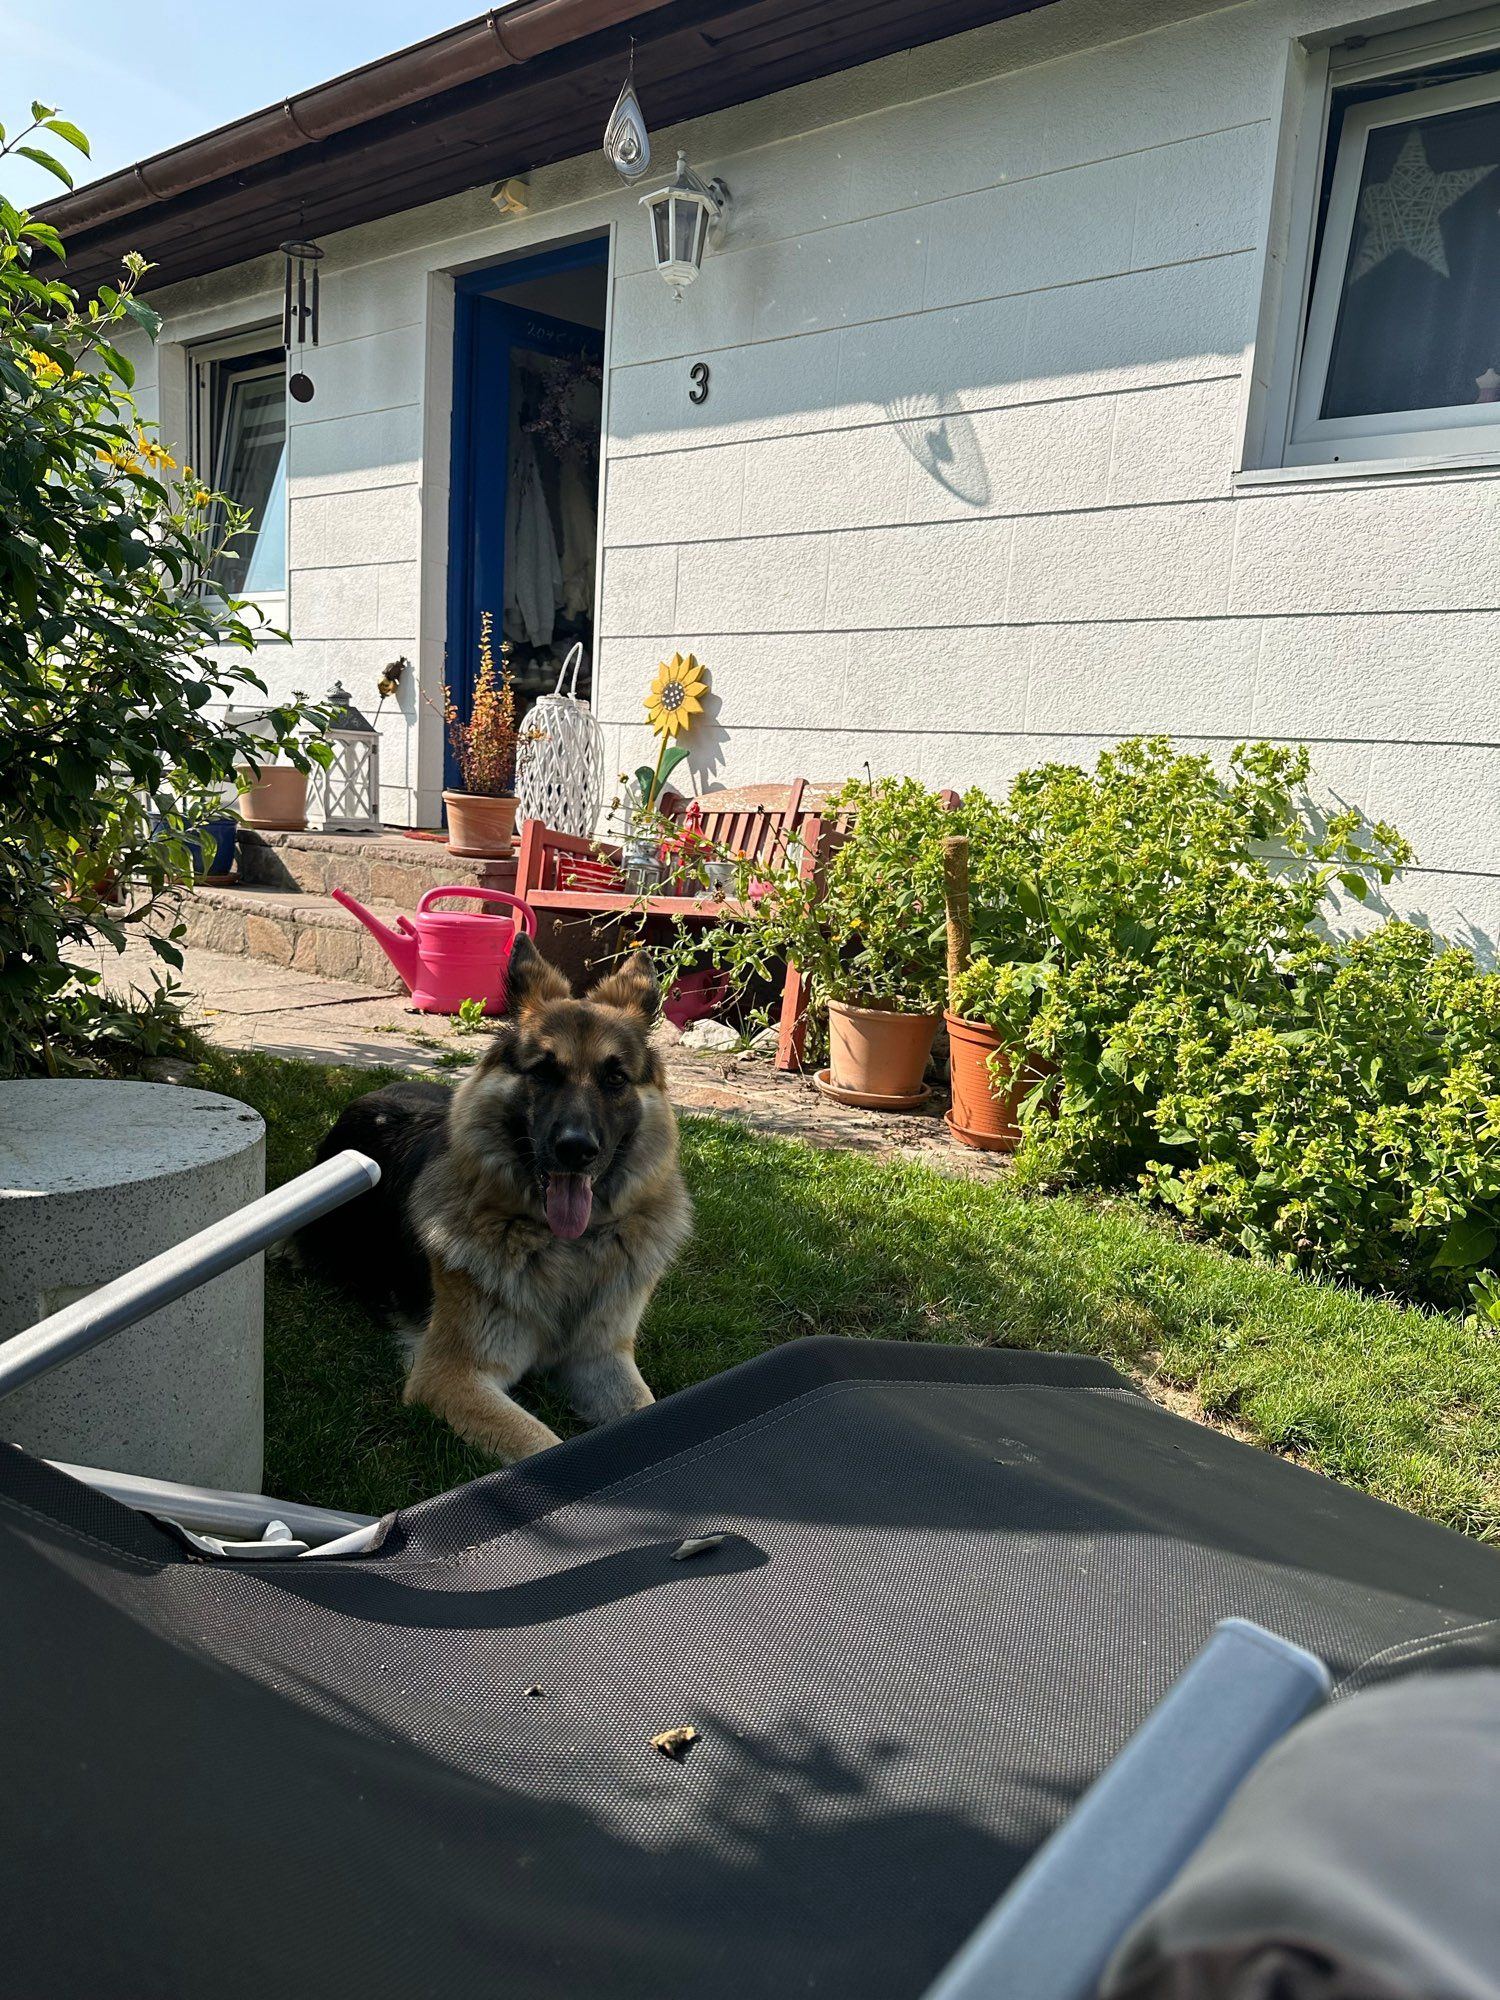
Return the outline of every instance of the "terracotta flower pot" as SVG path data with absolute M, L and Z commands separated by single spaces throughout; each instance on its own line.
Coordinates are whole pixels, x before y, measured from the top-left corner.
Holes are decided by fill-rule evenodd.
M 476 858 L 506 857 L 513 851 L 518 801 L 514 796 L 499 797 L 444 791 L 443 798 L 447 812 L 449 852 L 457 856 Z
M 947 1012 L 944 1017 L 949 1039 L 952 1105 L 947 1121 L 952 1135 L 959 1143 L 981 1150 L 1014 1151 L 1023 1137 L 1018 1121 L 1019 1105 L 1049 1066 L 1039 1058 L 1027 1057 L 1017 1074 L 994 1029 Z M 990 1058 L 998 1055 L 998 1077 L 990 1071 Z
M 242 774 L 252 779 L 249 787 L 239 796 L 238 809 L 243 824 L 264 831 L 300 831 L 306 828 L 307 774 L 289 765 L 266 765 Z
M 830 1076 L 833 1087 L 878 1098 L 919 1100 L 924 1096 L 923 1077 L 937 1027 L 937 1016 L 853 1006 L 842 1002 L 829 1002 Z

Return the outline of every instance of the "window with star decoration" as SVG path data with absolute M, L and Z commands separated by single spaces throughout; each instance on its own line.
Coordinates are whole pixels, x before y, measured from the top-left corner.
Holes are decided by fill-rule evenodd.
M 1290 463 L 1491 455 L 1500 450 L 1500 234 L 1500 74 L 1491 51 L 1456 76 L 1451 69 L 1383 77 L 1332 94 L 1325 152 L 1321 222 L 1287 457 Z

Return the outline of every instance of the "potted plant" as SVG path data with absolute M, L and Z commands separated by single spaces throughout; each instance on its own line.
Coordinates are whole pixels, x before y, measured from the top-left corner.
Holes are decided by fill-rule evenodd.
M 501 646 L 502 666 L 497 674 L 492 648 L 493 614 L 482 613 L 479 664 L 467 720 L 461 719 L 451 691 L 445 688 L 444 714 L 449 740 L 462 777 L 462 790 L 443 792 L 447 816 L 449 853 L 470 858 L 506 857 L 512 852 L 518 803 L 515 793 L 516 756 L 521 734 L 516 721 L 514 687 L 507 647 Z
M 777 986 L 783 965 L 796 966 L 812 1005 L 827 1013 L 830 1063 L 817 1077 L 818 1088 L 839 1100 L 884 1109 L 912 1109 L 927 1099 L 923 1081 L 940 1013 L 944 989 L 941 834 L 948 818 L 943 800 L 910 778 L 848 783 L 830 803 L 829 813 L 848 826 L 825 868 L 814 875 L 804 874 L 801 854 L 789 854 L 781 864 L 724 854 L 691 857 L 706 889 L 727 865 L 736 871 L 731 910 L 723 920 L 676 947 L 682 961 L 707 959 L 728 972 L 737 991 L 759 982 Z
M 956 1141 L 979 1150 L 1013 1151 L 1021 1141 L 1025 1113 L 1050 1084 L 1053 1066 L 1033 1052 L 1033 1026 L 1054 970 L 1052 962 L 998 962 L 978 956 L 953 978 L 945 1021 L 949 1041 L 952 1105 L 946 1121 Z
M 232 880 L 236 860 L 238 821 L 232 813 L 223 811 L 211 815 L 203 821 L 201 830 L 188 835 L 187 844 L 193 859 L 195 878 L 210 886 L 224 885 Z
M 254 762 L 237 768 L 236 777 L 240 786 L 239 815 L 244 824 L 259 831 L 300 831 L 306 828 L 308 772 L 291 764 Z

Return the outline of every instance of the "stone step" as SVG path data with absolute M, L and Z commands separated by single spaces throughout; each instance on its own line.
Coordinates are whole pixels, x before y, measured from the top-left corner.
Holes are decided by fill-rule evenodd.
M 516 860 L 473 860 L 452 856 L 444 844 L 410 839 L 398 833 L 367 836 L 316 832 L 264 832 L 242 827 L 239 836 L 239 880 L 243 886 L 325 898 L 338 886 L 365 903 L 385 902 L 395 908 L 413 912 L 423 891 L 439 885 L 481 886 L 514 891 Z
M 247 957 L 336 980 L 362 985 L 381 993 L 405 991 L 404 984 L 371 931 L 327 896 L 245 883 L 237 888 L 198 886 L 181 900 L 181 917 L 185 927 L 185 943 L 228 955 Z M 398 906 L 379 898 L 370 904 L 373 914 L 393 925 Z

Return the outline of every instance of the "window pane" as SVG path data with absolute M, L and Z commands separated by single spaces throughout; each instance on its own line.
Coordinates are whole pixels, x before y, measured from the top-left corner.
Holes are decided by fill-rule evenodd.
M 1500 105 L 1489 104 L 1416 122 L 1372 128 L 1369 138 L 1321 414 L 1326 418 L 1470 405 L 1493 397 L 1482 393 L 1477 381 L 1500 363 Z
M 694 253 L 699 219 L 702 212 L 697 203 L 683 199 L 673 201 L 674 223 L 674 235 L 673 256 L 675 262 L 692 265 L 696 261 Z
M 250 511 L 251 521 L 216 564 L 215 579 L 230 595 L 277 592 L 286 588 L 285 460 L 286 452 L 285 386 L 280 370 L 274 373 L 230 378 L 225 386 L 219 460 L 214 471 L 214 484 L 228 499 Z

